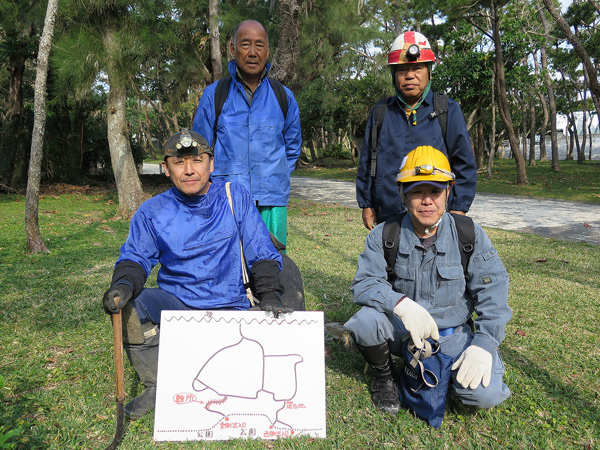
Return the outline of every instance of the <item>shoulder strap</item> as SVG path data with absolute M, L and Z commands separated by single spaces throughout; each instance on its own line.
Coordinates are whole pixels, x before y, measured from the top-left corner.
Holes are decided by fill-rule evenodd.
M 473 220 L 469 217 L 461 214 L 451 213 L 455 221 L 458 235 L 460 242 L 459 248 L 461 256 L 461 261 L 465 277 L 467 279 L 467 268 L 469 260 L 474 249 L 475 234 Z
M 254 296 L 251 290 L 250 285 L 250 281 L 245 259 L 241 235 L 240 236 L 240 250 L 241 258 L 242 278 L 247 297 L 251 304 L 251 306 L 255 306 L 258 302 L 258 301 Z M 231 182 L 226 182 L 225 187 L 229 205 L 235 222 L 235 215 L 233 205 L 233 201 L 230 186 Z
M 377 152 L 378 138 L 380 133 L 387 109 L 388 98 L 380 99 L 376 104 L 374 108 L 374 123 L 371 129 L 371 171 L 370 176 L 375 178 L 377 171 Z
M 217 138 L 217 133 L 219 117 L 222 111 L 223 106 L 227 98 L 232 79 L 231 75 L 228 75 L 218 80 L 214 98 L 215 115 L 215 119 L 213 129 L 213 139 L 212 144 L 213 148 L 215 147 Z
M 394 273 L 393 269 L 397 255 L 401 229 L 401 224 L 406 212 L 404 212 L 399 215 L 393 217 L 385 221 L 382 236 L 382 240 L 384 256 L 386 263 L 386 269 L 388 277 L 388 281 L 392 283 L 394 279 Z M 459 247 L 464 274 L 467 278 L 467 269 L 468 263 L 474 248 L 475 234 L 473 221 L 470 217 L 459 214 L 451 213 L 455 221 L 458 235 L 460 243 Z
M 442 132 L 442 136 L 445 144 L 446 142 L 447 127 L 448 111 L 448 97 L 446 94 L 435 92 L 433 96 L 433 102 L 434 112 L 430 114 L 432 118 L 437 117 Z
M 287 119 L 287 115 L 289 107 L 285 90 L 282 84 L 277 80 L 271 77 L 267 77 L 278 101 L 279 105 L 281 109 L 285 120 Z
M 228 75 L 218 80 L 214 98 L 215 118 L 213 129 L 213 140 L 212 144 L 214 149 L 216 143 L 217 137 L 218 122 L 224 104 L 227 98 L 232 79 L 231 75 Z M 280 82 L 272 78 L 268 77 L 267 78 L 274 92 L 277 99 L 285 120 L 287 118 L 287 114 L 289 107 L 284 87 Z
M 383 251 L 386 262 L 386 269 L 388 281 L 392 283 L 395 277 L 393 268 L 394 268 L 398 248 L 401 229 L 401 224 L 406 212 L 404 212 L 387 220 L 384 225 L 382 236 Z

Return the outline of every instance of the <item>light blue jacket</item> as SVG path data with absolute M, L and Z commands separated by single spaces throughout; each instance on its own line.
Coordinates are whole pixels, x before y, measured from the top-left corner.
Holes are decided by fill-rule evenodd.
M 302 140 L 298 105 L 291 91 L 285 87 L 288 103 L 288 109 L 286 121 L 269 80 L 263 79 L 255 91 L 251 105 L 249 105 L 243 86 L 237 79 L 235 61 L 229 61 L 228 66 L 232 79 L 228 95 L 219 118 L 216 143 L 214 147 L 214 167 L 213 178 L 222 177 L 242 184 L 260 206 L 287 206 L 289 201 L 290 177 L 300 153 Z M 209 144 L 213 146 L 213 130 L 215 119 L 214 99 L 217 81 L 205 88 L 197 109 L 193 124 L 193 130 L 205 137 Z M 267 64 L 267 72 L 271 66 Z
M 247 191 L 238 184 L 232 183 L 231 188 L 235 214 L 235 222 L 228 203 L 224 179 L 214 181 L 205 195 L 190 197 L 183 195 L 175 187 L 144 202 L 131 219 L 129 236 L 121 248 L 121 254 L 116 264 L 126 260 L 140 264 L 148 277 L 154 265 L 161 264 L 157 279 L 159 287 L 175 296 L 188 306 L 200 309 L 248 309 L 250 305 L 243 286 L 240 253 L 240 235 L 249 272 L 254 264 L 261 260 L 276 260 L 281 270 L 281 257 L 272 244 L 269 234 Z
M 465 324 L 475 310 L 477 317 L 475 322 L 477 331 L 472 343 L 493 353 L 505 337 L 505 327 L 512 314 L 508 304 L 508 275 L 488 237 L 479 225 L 475 223 L 475 237 L 474 250 L 467 267 L 468 280 L 465 280 L 458 243 L 458 237 L 454 219 L 446 212 L 437 230 L 437 240 L 429 249 L 425 249 L 415 233 L 408 214 L 404 217 L 396 262 L 394 268 L 396 276 L 393 287 L 387 280 L 386 263 L 384 258 L 382 240 L 383 223 L 375 227 L 367 237 L 364 251 L 359 258 L 357 271 L 351 287 L 355 302 L 360 305 L 366 305 L 391 315 L 398 300 L 405 295 L 425 308 L 437 323 L 439 330 Z

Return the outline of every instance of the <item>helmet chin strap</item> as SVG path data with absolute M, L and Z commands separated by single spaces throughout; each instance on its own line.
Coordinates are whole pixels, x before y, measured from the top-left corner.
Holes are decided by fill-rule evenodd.
M 440 219 L 434 224 L 430 226 L 425 228 L 425 233 L 427 236 L 431 236 L 431 229 L 435 229 L 438 227 L 442 220 L 442 217 L 440 217 Z

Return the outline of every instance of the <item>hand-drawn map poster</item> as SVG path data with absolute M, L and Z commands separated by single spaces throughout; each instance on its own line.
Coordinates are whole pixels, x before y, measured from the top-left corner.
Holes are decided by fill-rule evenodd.
M 237 438 L 272 439 L 293 436 L 326 437 L 326 425 L 324 339 L 323 312 L 295 312 L 274 318 L 273 314 L 260 311 L 162 311 L 154 437 L 155 441 L 222 440 Z

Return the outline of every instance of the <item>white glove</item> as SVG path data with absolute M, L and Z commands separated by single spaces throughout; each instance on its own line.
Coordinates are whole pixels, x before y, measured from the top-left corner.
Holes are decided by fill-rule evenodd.
M 405 328 L 409 332 L 414 343 L 418 348 L 422 348 L 423 344 L 422 339 L 426 339 L 430 337 L 435 340 L 439 340 L 439 331 L 436 323 L 427 310 L 409 298 L 403 297 L 393 310 L 394 314 L 400 318 Z
M 455 370 L 459 368 L 456 378 L 463 388 L 467 388 L 476 389 L 480 384 L 485 388 L 490 384 L 493 358 L 491 354 L 486 350 L 480 347 L 471 344 L 461 355 L 457 361 L 453 365 L 451 370 Z

